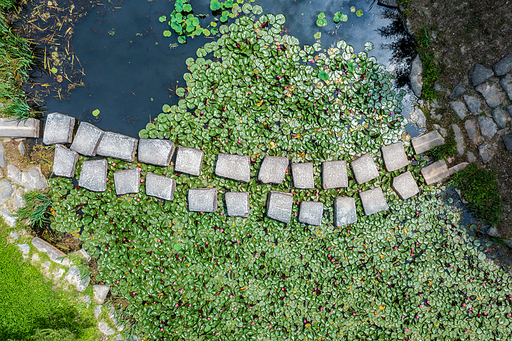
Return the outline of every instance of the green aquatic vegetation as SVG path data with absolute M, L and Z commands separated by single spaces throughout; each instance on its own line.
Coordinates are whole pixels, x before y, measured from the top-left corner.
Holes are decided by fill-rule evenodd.
M 186 36 L 194 36 L 202 34 L 203 30 L 200 25 L 199 18 L 195 16 L 192 12 L 193 11 L 192 6 L 187 0 L 176 0 L 174 7 L 174 11 L 171 13 L 168 24 L 179 36 L 177 41 L 181 43 L 186 43 Z M 172 32 L 168 30 L 164 30 L 163 34 L 166 38 L 172 36 Z M 162 16 L 158 18 L 160 22 L 164 22 L 168 19 L 166 16 Z
M 316 39 L 320 39 L 321 37 L 321 32 L 317 32 L 314 34 L 314 38 Z
M 363 15 L 363 11 L 364 10 L 360 9 L 356 11 L 356 15 L 359 17 L 361 17 Z
M 327 20 L 325 18 L 325 13 L 322 12 L 318 14 L 316 23 L 318 27 L 323 27 L 327 25 Z
M 348 16 L 347 15 L 342 13 L 343 12 L 337 11 L 339 12 L 336 12 L 333 18 L 333 20 L 335 23 L 339 23 L 340 21 L 345 22 L 348 20 Z

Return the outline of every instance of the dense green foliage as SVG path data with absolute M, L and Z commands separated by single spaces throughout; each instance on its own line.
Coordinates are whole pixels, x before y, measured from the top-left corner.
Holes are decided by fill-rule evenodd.
M 43 223 L 48 222 L 47 214 L 49 213 L 48 211 L 51 204 L 51 200 L 44 194 L 34 191 L 32 192 L 26 193 L 22 196 L 26 204 L 26 205 L 22 207 L 17 210 L 17 215 L 19 220 L 22 221 L 28 220 L 30 226 L 34 227 L 35 226 L 41 227 Z
M 454 134 L 452 130 L 450 130 L 450 134 L 445 138 L 445 142 L 443 145 L 437 146 L 433 148 L 428 153 L 433 157 L 435 161 L 445 160 L 450 157 L 457 155 L 457 145 Z

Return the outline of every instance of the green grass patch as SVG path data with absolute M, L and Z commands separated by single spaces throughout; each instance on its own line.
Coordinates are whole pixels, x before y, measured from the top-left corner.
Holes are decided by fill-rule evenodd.
M 435 89 L 435 83 L 438 79 L 441 72 L 434 52 L 431 47 L 431 38 L 426 27 L 424 27 L 415 32 L 417 49 L 422 62 L 423 72 L 423 82 L 422 97 L 429 102 L 437 99 L 438 95 Z
M 445 160 L 449 157 L 457 155 L 457 145 L 452 131 L 450 131 L 450 133 L 445 140 L 445 142 L 443 145 L 437 146 L 433 148 L 429 151 L 429 153 L 435 161 L 444 160 Z

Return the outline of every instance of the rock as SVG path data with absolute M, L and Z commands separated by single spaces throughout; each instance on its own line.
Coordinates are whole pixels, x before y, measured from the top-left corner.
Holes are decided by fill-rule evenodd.
M 46 179 L 40 170 L 39 166 L 31 168 L 29 171 L 22 172 L 22 184 L 25 188 L 25 192 L 30 192 L 34 190 L 40 191 L 45 190 L 48 186 Z
M 82 249 L 79 250 L 78 253 L 79 254 L 87 261 L 85 262 L 89 262 L 91 260 L 91 256 L 88 254 L 86 250 L 82 248 Z
M 493 69 L 496 76 L 502 76 L 512 71 L 512 55 L 508 55 L 502 59 L 493 66 Z
M 99 318 L 99 317 L 101 314 L 102 307 L 101 305 L 97 305 L 94 309 L 94 312 L 95 318 Z
M 481 138 L 478 133 L 477 123 L 475 119 L 471 120 L 466 120 L 465 123 L 465 128 L 468 135 L 471 141 L 475 144 L 479 144 L 479 141 Z
M 402 200 L 405 200 L 419 193 L 419 189 L 410 171 L 408 171 L 398 176 L 393 179 L 392 187 L 395 192 L 399 195 Z
M 512 151 L 512 134 L 510 134 L 502 137 L 503 143 L 504 141 L 505 146 L 508 151 Z
M 336 197 L 334 204 L 334 220 L 335 226 L 339 227 L 354 223 L 357 221 L 357 214 L 355 202 L 355 199 L 351 197 Z
M 0 205 L 3 205 L 12 195 L 14 191 L 12 186 L 11 183 L 6 180 L 1 180 L 0 183 Z
M 476 157 L 471 151 L 467 151 L 467 156 L 468 162 L 470 162 L 471 163 L 476 161 Z
M 247 192 L 225 192 L 225 198 L 227 209 L 227 216 L 243 217 L 245 218 L 249 216 L 250 206 L 249 200 L 250 194 Z
M 512 132 L 512 128 L 508 127 L 506 127 L 506 128 L 498 130 L 497 133 L 498 136 L 501 137 L 508 134 Z
M 14 227 L 16 224 L 17 217 L 16 216 L 11 214 L 11 212 L 7 209 L 5 208 L 0 211 L 0 214 L 8 226 Z
M 117 328 L 118 331 L 120 332 L 125 328 L 121 325 L 119 325 L 116 317 L 114 308 L 110 306 L 109 317 L 114 324 Z
M 348 187 L 348 179 L 346 161 L 327 161 L 322 163 L 322 185 L 323 189 L 331 189 L 335 188 Z
M 0 118 L 0 137 L 21 138 L 19 137 L 34 138 L 40 138 L 40 121 L 36 119 L 32 118 L 24 119 L 21 120 L 17 119 L 4 118 Z
M 379 0 L 378 3 L 379 5 L 391 8 L 397 8 L 398 6 L 397 0 Z
M 95 156 L 96 154 L 97 148 L 104 133 L 102 130 L 89 123 L 85 122 L 81 122 L 79 126 L 76 134 L 70 149 L 75 151 L 80 154 L 87 156 Z
M 418 53 L 414 59 L 412 63 L 410 77 L 411 87 L 415 95 L 419 98 L 421 97 L 422 87 L 423 83 L 422 76 L 422 63 Z
M 505 95 L 499 85 L 497 79 L 492 79 L 486 82 L 479 85 L 475 88 L 479 93 L 481 93 L 484 98 L 489 106 L 489 107 L 494 108 L 498 106 L 502 103 L 505 103 L 506 101 Z
M 0 167 L 5 168 L 7 166 L 5 150 L 3 145 L 0 141 Z
M 490 139 L 495 135 L 498 129 L 496 124 L 491 117 L 481 116 L 478 119 L 478 121 L 480 128 L 481 133 L 483 137 L 489 140 Z
M 436 108 L 432 108 L 434 109 L 431 109 L 430 114 L 431 118 L 438 121 L 442 119 L 442 115 L 440 114 L 435 115 L 437 114 L 435 114 L 436 110 Z
M 21 156 L 24 156 L 25 154 L 25 146 L 24 142 L 20 142 L 18 145 L 18 149 L 20 153 Z
M 391 172 L 405 167 L 409 165 L 409 161 L 405 152 L 404 147 L 402 142 L 398 142 L 387 146 L 383 146 L 381 149 L 384 162 L 387 171 Z
M 7 166 L 7 176 L 12 182 L 16 184 L 20 184 L 22 181 L 22 174 L 19 169 L 15 166 L 11 164 L 10 164 L 8 165 Z
M 471 113 L 475 115 L 479 115 L 482 112 L 481 107 L 481 100 L 478 98 L 473 96 L 465 95 L 464 98 L 465 104 L 466 102 L 467 107 Z
M 137 148 L 138 143 L 138 139 L 133 138 L 128 136 L 116 133 L 110 132 L 105 132 L 99 143 L 96 151 L 97 155 L 118 159 L 129 162 L 133 162 L 135 159 L 135 155 Z
M 410 123 L 416 125 L 418 128 L 422 129 L 426 128 L 426 118 L 421 109 L 417 107 L 414 107 L 412 112 L 410 113 L 409 120 Z
M 464 154 L 465 148 L 464 140 L 462 132 L 458 125 L 454 124 L 452 124 L 452 128 L 454 132 L 455 138 L 455 140 L 457 144 L 457 151 L 459 156 L 461 156 Z
M 501 238 L 501 236 L 496 227 L 494 226 L 492 226 L 487 229 L 486 234 L 492 237 L 499 238 Z
M 222 177 L 242 182 L 249 182 L 251 169 L 250 168 L 251 162 L 249 156 L 242 155 L 244 156 L 237 155 L 219 153 L 215 168 L 215 176 Z
M 512 117 L 512 105 L 510 105 L 506 107 L 507 110 Z
M 469 164 L 470 163 L 464 162 L 462 163 L 460 163 L 453 167 L 449 168 L 448 172 L 449 170 L 450 175 L 452 175 L 466 168 Z
M 469 74 L 470 81 L 473 86 L 477 86 L 485 81 L 494 75 L 493 71 L 484 66 L 480 64 L 475 64 L 473 68 L 471 70 Z
M 444 138 L 436 131 L 432 131 L 428 133 L 415 138 L 411 139 L 411 143 L 414 149 L 416 154 L 424 153 L 434 147 L 444 144 Z
M 493 110 L 492 115 L 497 125 L 500 129 L 506 128 L 508 123 L 512 121 L 512 119 L 508 112 L 498 107 Z
M 379 173 L 373 160 L 371 154 L 367 153 L 350 163 L 356 180 L 358 184 L 362 184 L 372 180 L 378 177 Z
M 111 328 L 104 322 L 98 322 L 98 328 L 101 333 L 108 336 L 116 334 L 115 333 L 115 331 Z
M 139 193 L 140 177 L 140 171 L 136 168 L 120 171 L 114 173 L 114 180 L 116 195 L 123 195 L 131 193 Z
M 483 144 L 478 147 L 479 153 L 480 156 L 483 162 L 483 163 L 487 163 L 491 160 L 494 155 L 496 151 L 496 146 L 493 144 L 488 142 Z
M 72 178 L 74 177 L 76 164 L 78 160 L 78 155 L 75 151 L 69 150 L 63 146 L 58 143 L 55 147 L 54 159 L 53 168 L 53 173 L 57 176 Z
M 422 168 L 421 173 L 424 178 L 427 185 L 429 185 L 441 181 L 450 175 L 448 168 L 444 160 L 440 160 L 426 167 Z
M 500 83 L 503 89 L 506 93 L 510 100 L 512 101 L 512 72 L 508 74 L 507 75 L 507 76 L 500 80 Z
M 63 252 L 59 250 L 47 242 L 37 237 L 32 239 L 32 245 L 40 252 L 44 252 L 47 254 L 51 261 L 66 266 L 70 266 L 71 264 L 70 260 L 66 256 Z
M 287 168 L 288 168 L 289 162 L 288 158 L 282 157 L 266 156 L 262 162 L 258 175 L 258 180 L 264 183 L 281 184 L 284 180 Z
M 64 144 L 71 143 L 73 139 L 73 132 L 76 120 L 72 117 L 58 113 L 51 113 L 47 115 L 46 123 L 44 130 L 43 143 L 47 145 L 60 144 Z
M 95 302 L 99 304 L 103 304 L 110 290 L 110 286 L 106 285 L 93 285 L 94 299 Z
M 450 96 L 449 97 L 450 101 L 451 100 L 461 95 L 466 91 L 463 86 L 461 81 L 455 87 Z
M 21 250 L 23 257 L 24 258 L 26 259 L 27 258 L 30 251 L 30 248 L 28 244 L 17 244 L 18 248 Z
M 389 209 L 389 207 L 384 197 L 382 189 L 379 187 L 373 189 L 362 192 L 360 195 L 361 200 L 365 213 L 367 216 Z
M 82 278 L 79 268 L 77 266 L 73 265 L 74 266 L 71 266 L 66 275 L 65 278 L 70 284 L 76 287 L 77 291 L 81 292 L 85 291 L 85 290 L 89 284 L 90 280 L 89 276 Z
M 14 205 L 17 209 L 25 206 L 25 201 L 20 193 L 16 193 L 15 196 Z
M 201 150 L 179 146 L 177 150 L 176 158 L 176 162 L 174 170 L 178 172 L 184 173 L 196 176 L 200 175 L 204 154 Z
M 107 172 L 107 160 L 105 159 L 100 160 L 84 161 L 82 167 L 79 179 L 79 186 L 95 192 L 102 192 L 106 190 Z
M 191 189 L 188 191 L 188 195 L 189 211 L 194 212 L 207 212 L 211 213 L 217 210 L 217 188 L 203 188 L 201 189 Z
M 293 196 L 291 193 L 287 193 L 272 191 L 270 191 L 268 195 L 267 204 L 267 217 L 285 223 L 289 223 L 291 218 L 293 202 Z
M 433 125 L 434 129 L 436 129 L 442 137 L 446 137 L 447 136 L 447 132 L 446 129 L 443 128 L 437 124 L 435 124 Z
M 319 226 L 322 224 L 322 218 L 324 209 L 322 202 L 310 201 L 303 201 L 300 205 L 299 219 L 298 217 L 299 222 L 310 225 Z
M 468 111 L 464 103 L 462 102 L 456 101 L 452 101 L 454 102 L 450 102 L 450 106 L 452 110 L 456 113 L 461 120 L 464 120 L 468 114 Z
M 138 146 L 138 162 L 164 167 L 168 167 L 175 150 L 175 146 L 173 142 L 168 140 L 152 139 L 140 139 Z
M 301 189 L 309 189 L 314 188 L 314 169 L 312 163 L 292 163 L 291 167 L 292 171 L 294 187 Z
M 9 233 L 9 237 L 10 237 L 14 240 L 15 240 L 19 239 L 19 235 L 14 231 L 12 231 Z
M 176 187 L 176 180 L 163 176 L 148 172 L 146 176 L 146 195 L 155 197 L 169 201 L 173 200 Z

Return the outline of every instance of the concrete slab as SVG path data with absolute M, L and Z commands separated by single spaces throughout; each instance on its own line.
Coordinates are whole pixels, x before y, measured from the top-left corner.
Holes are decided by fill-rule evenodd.
M 225 197 L 227 209 L 227 216 L 243 217 L 245 218 L 249 216 L 250 209 L 249 198 L 250 194 L 247 192 L 226 192 Z
M 392 187 L 395 192 L 399 195 L 401 199 L 405 200 L 419 193 L 419 189 L 410 171 L 408 171 L 398 176 L 393 179 Z
M 384 162 L 387 171 L 391 172 L 405 167 L 409 165 L 409 161 L 405 152 L 404 147 L 402 142 L 398 142 L 387 146 L 383 146 L 381 149 Z
M 146 176 L 145 187 L 146 195 L 156 197 L 164 200 L 171 201 L 173 200 L 176 187 L 176 180 L 163 176 L 148 172 Z
M 140 179 L 140 174 L 139 169 L 135 168 L 116 172 L 114 174 L 114 181 L 116 193 L 118 195 L 123 195 L 133 193 L 139 193 Z
M 104 133 L 102 130 L 89 123 L 85 122 L 81 122 L 79 126 L 76 134 L 70 149 L 75 151 L 80 154 L 87 156 L 95 156 L 98 145 Z
M 58 113 L 57 112 L 48 114 L 45 124 L 43 139 L 43 143 L 47 145 L 72 143 L 73 138 L 73 132 L 76 121 L 74 117 L 69 116 Z
M 52 261 L 61 265 L 67 266 L 71 266 L 71 263 L 64 253 L 39 237 L 34 237 L 31 242 L 31 243 L 38 251 L 46 253 L 50 259 Z
M 284 180 L 289 163 L 289 159 L 284 157 L 266 156 L 262 162 L 258 175 L 258 180 L 264 183 L 281 184 Z
M 322 202 L 304 201 L 300 203 L 299 222 L 304 223 L 309 225 L 320 226 L 322 223 L 322 219 L 324 210 Z
M 207 212 L 211 213 L 217 210 L 217 188 L 203 188 L 201 189 L 189 189 L 188 195 L 189 211 L 194 212 Z
M 97 148 L 97 154 L 102 156 L 109 157 L 129 162 L 133 162 L 135 159 L 135 155 L 137 147 L 138 141 L 137 139 L 124 135 L 111 132 L 105 132 Z
M 104 159 L 100 160 L 85 161 L 82 165 L 82 167 L 79 179 L 79 186 L 95 192 L 102 192 L 106 190 L 107 168 L 107 160 Z
M 179 146 L 177 149 L 175 168 L 173 169 L 177 172 L 180 172 L 192 175 L 199 176 L 201 170 L 204 154 L 201 150 Z
M 139 162 L 163 167 L 168 167 L 175 150 L 175 146 L 173 142 L 168 140 L 152 139 L 140 139 L 138 146 L 138 153 L 137 157 Z
M 32 118 L 24 119 L 22 120 L 6 118 L 0 118 L 0 137 L 21 138 L 40 138 L 40 120 Z
M 444 144 L 444 138 L 435 130 L 428 133 L 415 138 L 411 139 L 411 142 L 416 154 L 423 153 L 437 146 Z
M 384 197 L 382 189 L 379 187 L 373 189 L 360 193 L 360 197 L 362 202 L 365 213 L 367 216 L 383 211 L 390 209 Z
M 314 172 L 313 163 L 292 163 L 291 168 L 292 168 L 292 172 L 294 187 L 301 189 L 309 189 L 314 188 Z
M 285 223 L 289 223 L 291 218 L 292 213 L 293 199 L 293 194 L 281 192 L 272 191 L 268 194 L 267 205 L 267 217 Z
M 70 150 L 59 144 L 55 145 L 54 161 L 53 166 L 53 173 L 57 176 L 73 178 L 75 174 L 75 167 L 78 160 L 78 154 L 74 151 Z
M 340 188 L 348 187 L 348 183 L 347 166 L 345 161 L 328 161 L 322 163 L 322 185 L 323 189 L 327 189 Z
M 429 185 L 441 181 L 450 175 L 448 168 L 444 160 L 440 160 L 426 167 L 422 168 L 421 173 L 424 178 L 427 185 Z
M 215 176 L 222 177 L 242 182 L 250 182 L 250 157 L 244 155 L 242 156 L 238 155 L 226 154 L 220 153 L 218 157 L 215 168 Z
M 346 225 L 355 223 L 357 220 L 357 212 L 356 210 L 355 199 L 351 197 L 337 197 L 334 202 L 334 222 L 337 227 L 345 226 Z
M 378 177 L 379 175 L 377 168 L 370 153 L 367 153 L 352 162 L 351 165 L 355 178 L 358 184 L 362 184 L 372 180 Z

